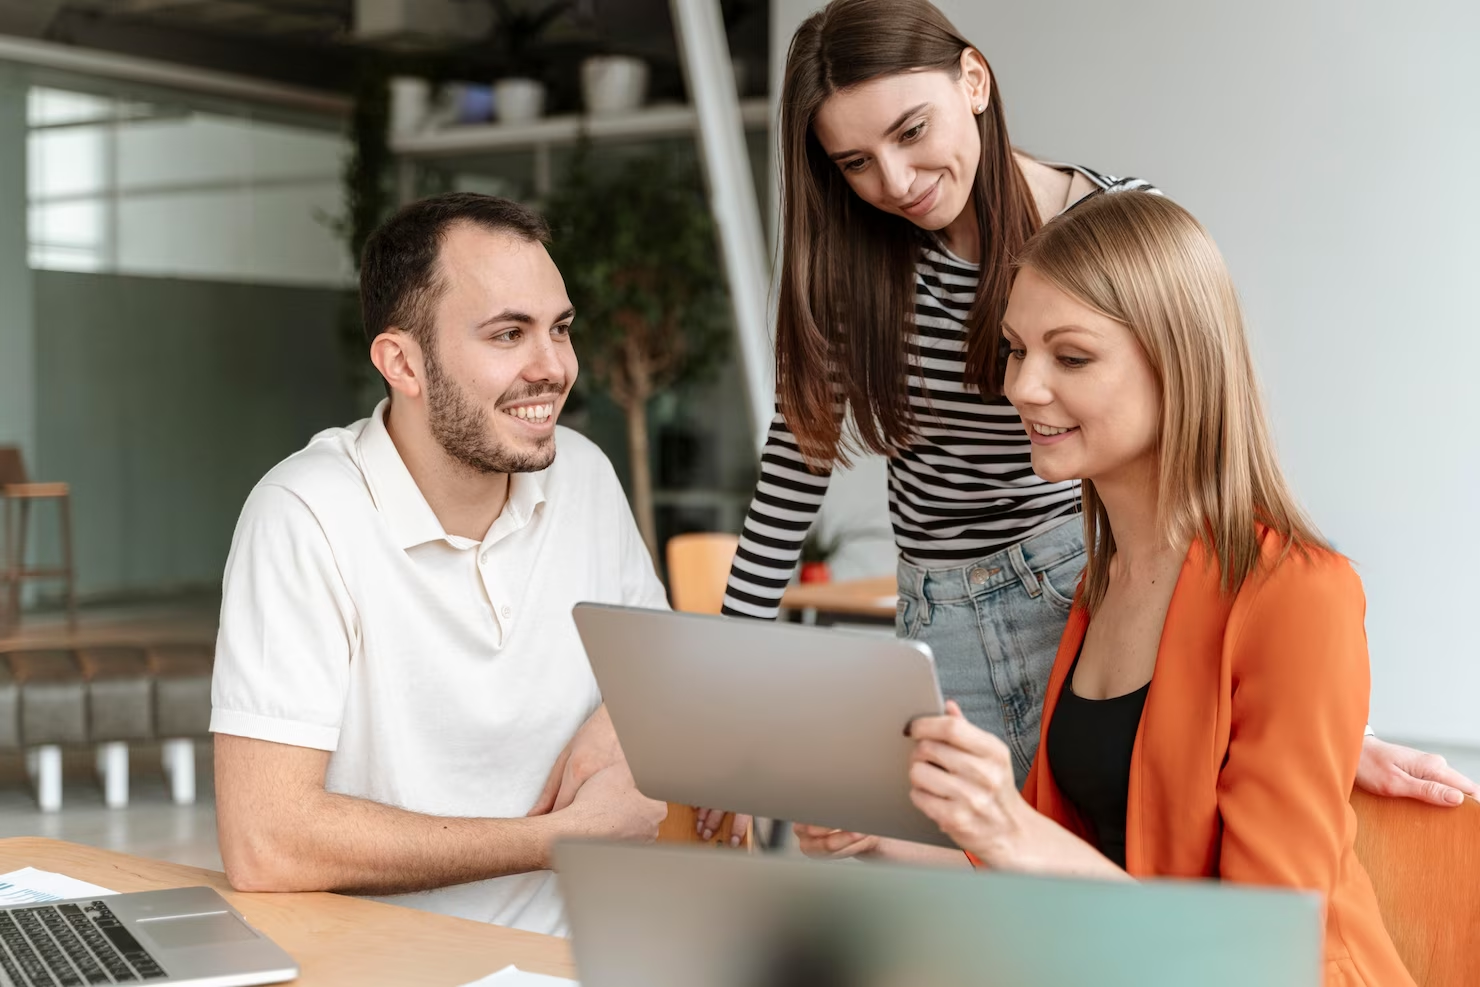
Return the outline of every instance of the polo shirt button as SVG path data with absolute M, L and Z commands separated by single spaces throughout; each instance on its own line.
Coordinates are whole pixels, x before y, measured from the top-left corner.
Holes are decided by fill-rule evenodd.
M 512 608 L 506 605 L 501 608 L 500 614 L 503 618 L 508 619 L 512 617 Z

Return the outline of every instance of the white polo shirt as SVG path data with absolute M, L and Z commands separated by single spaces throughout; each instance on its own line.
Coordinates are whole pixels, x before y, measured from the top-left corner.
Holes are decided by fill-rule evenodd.
M 572 604 L 584 600 L 666 608 L 666 599 L 612 466 L 596 446 L 578 433 L 558 428 L 556 460 L 542 473 L 513 474 L 507 505 L 481 542 L 446 534 L 400 457 L 383 423 L 386 401 L 366 421 L 321 433 L 264 477 L 244 504 L 227 564 L 213 686 L 211 731 L 330 751 L 326 789 L 430 815 L 503 818 L 524 816 L 538 797 L 559 753 L 602 700 L 571 617 Z M 398 904 L 545 933 L 566 933 L 552 873 L 544 871 L 385 898 Z

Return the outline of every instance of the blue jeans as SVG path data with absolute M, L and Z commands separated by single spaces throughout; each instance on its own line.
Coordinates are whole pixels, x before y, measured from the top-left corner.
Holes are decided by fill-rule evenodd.
M 1042 708 L 1047 684 L 1085 558 L 1082 518 L 1076 514 L 1054 527 L 986 558 L 952 568 L 926 569 L 901 560 L 898 565 L 899 600 L 895 626 L 899 635 L 931 646 L 943 697 L 955 700 L 972 723 L 1002 738 L 1011 749 L 1017 783 L 1022 786 L 1038 746 Z

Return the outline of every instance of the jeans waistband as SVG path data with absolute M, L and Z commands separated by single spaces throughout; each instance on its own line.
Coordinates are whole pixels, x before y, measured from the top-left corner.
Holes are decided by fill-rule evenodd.
M 962 564 L 939 568 L 925 568 L 901 559 L 897 563 L 897 577 L 900 591 L 934 603 L 947 603 L 971 598 L 1016 584 L 1021 585 L 1035 598 L 1042 592 L 1036 574 L 1084 554 L 1082 515 L 1074 514 L 1057 523 L 1052 527 L 986 557 Z

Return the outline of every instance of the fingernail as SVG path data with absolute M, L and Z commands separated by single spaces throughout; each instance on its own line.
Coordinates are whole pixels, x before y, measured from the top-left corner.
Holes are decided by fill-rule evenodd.
M 712 838 L 714 832 L 710 829 L 705 829 L 703 832 L 703 839 L 707 841 Z
M 696 833 L 703 833 L 703 824 L 702 820 L 700 821 L 696 821 Z
M 1464 799 L 1464 795 L 1460 791 L 1453 789 L 1448 789 L 1445 793 L 1444 797 L 1445 801 L 1452 805 L 1457 805 L 1462 803 Z

